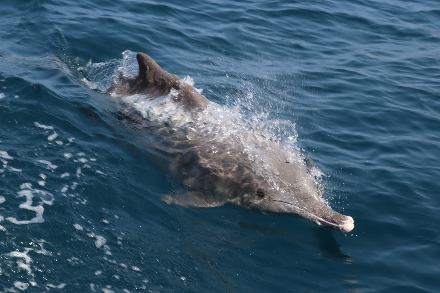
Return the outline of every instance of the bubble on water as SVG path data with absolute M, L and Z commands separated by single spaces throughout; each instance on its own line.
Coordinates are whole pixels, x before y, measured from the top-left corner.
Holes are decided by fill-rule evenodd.
M 17 262 L 16 262 L 19 268 L 25 271 L 26 271 L 29 276 L 34 276 L 34 275 L 31 268 L 32 258 L 28 255 L 29 251 L 34 250 L 30 248 L 24 248 L 26 249 L 22 252 L 18 251 L 14 251 L 7 254 L 6 255 L 10 257 L 17 258 L 18 258 Z
M 68 177 L 71 175 L 67 172 L 64 173 L 59 176 L 62 178 Z
M 133 271 L 141 272 L 140 268 L 136 267 L 137 266 L 133 266 L 131 267 Z
M 39 128 L 41 128 L 45 130 L 53 130 L 54 128 L 55 127 L 49 126 L 48 126 L 41 124 L 37 122 L 34 122 L 34 125 Z
M 81 169 L 82 168 L 77 168 L 76 174 L 78 179 L 79 178 L 80 178 L 81 175 L 83 175 Z
M 88 160 L 84 158 L 81 158 L 77 160 L 80 161 L 78 162 L 84 163 L 88 162 Z
M 13 167 L 9 167 L 9 170 L 13 172 L 22 172 L 22 169 L 15 168 Z
M 28 289 L 29 285 L 30 284 L 18 281 L 15 281 L 14 283 L 14 287 L 15 287 L 20 290 L 24 291 L 24 290 Z
M 25 183 L 20 186 L 23 189 L 17 192 L 17 197 L 25 197 L 26 201 L 20 204 L 18 208 L 29 210 L 35 212 L 35 217 L 29 220 L 19 220 L 14 217 L 8 217 L 5 219 L 14 224 L 19 225 L 23 225 L 37 223 L 43 223 L 44 221 L 43 217 L 44 209 L 43 204 L 52 205 L 54 199 L 52 194 L 48 192 L 42 190 L 36 189 L 32 189 L 30 183 Z M 34 205 L 33 200 L 35 195 L 39 195 L 39 205 Z
M 32 188 L 32 184 L 30 183 L 24 183 L 20 185 L 20 189 L 30 189 Z
M 51 135 L 47 137 L 48 141 L 52 141 L 56 139 L 58 136 L 59 135 L 55 132 Z
M 45 286 L 48 288 L 58 289 L 62 289 L 67 285 L 66 283 L 62 283 L 58 285 L 54 285 L 54 284 L 49 283 Z
M 2 158 L 6 160 L 13 160 L 13 156 L 12 158 L 8 153 L 8 152 L 0 150 L 0 158 Z
M 55 169 L 59 167 L 55 165 L 53 165 L 50 161 L 44 160 L 37 160 L 37 162 L 38 162 L 45 165 L 47 169 L 55 170 Z
M 70 153 L 66 153 L 62 155 L 67 159 L 70 159 L 73 155 Z

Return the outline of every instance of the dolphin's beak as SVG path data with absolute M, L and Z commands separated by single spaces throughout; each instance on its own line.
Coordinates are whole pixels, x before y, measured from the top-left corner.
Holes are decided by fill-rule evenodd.
M 340 215 L 339 216 L 343 217 L 342 219 L 336 222 L 331 220 L 325 220 L 322 218 L 314 215 L 308 218 L 311 220 L 316 224 L 319 226 L 325 226 L 332 229 L 341 231 L 345 233 L 347 233 L 351 232 L 354 228 L 354 221 L 352 217 L 348 216 L 341 215 L 336 212 L 333 213 Z
M 320 201 L 308 202 L 308 207 L 305 203 L 303 206 L 286 201 L 282 200 L 272 200 L 283 206 L 281 207 L 278 206 L 280 211 L 282 210 L 289 214 L 296 214 L 308 219 L 314 223 L 319 226 L 324 226 L 332 229 L 341 231 L 347 233 L 351 232 L 354 228 L 354 221 L 352 217 L 340 214 L 332 209 L 323 202 Z

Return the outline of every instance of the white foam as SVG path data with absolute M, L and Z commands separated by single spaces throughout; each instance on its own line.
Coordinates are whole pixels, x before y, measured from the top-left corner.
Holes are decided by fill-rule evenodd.
M 66 172 L 61 175 L 59 176 L 62 178 L 68 177 L 71 175 L 67 172 Z
M 84 230 L 83 229 L 83 227 L 82 226 L 78 224 L 74 224 L 75 229 L 76 229 L 80 231 Z
M 22 172 L 22 169 L 12 168 L 14 167 L 9 167 L 9 170 L 15 172 Z
M 66 193 L 68 191 L 68 187 L 66 184 L 61 190 L 62 193 Z
M 47 287 L 57 289 L 63 289 L 66 285 L 66 283 L 62 283 L 58 285 L 54 285 L 54 284 L 49 283 L 45 286 Z
M 62 155 L 67 159 L 70 159 L 73 155 L 70 153 L 66 153 Z
M 63 142 L 58 140 L 56 141 L 55 142 L 55 143 L 61 146 L 62 144 L 63 146 Z
M 45 246 L 43 246 L 46 241 L 42 239 L 38 241 L 39 246 L 40 244 L 40 249 L 38 250 L 34 250 L 36 253 L 44 255 L 51 255 L 52 253 L 48 251 L 43 247 Z
M 4 203 L 6 201 L 5 197 L 1 196 L 0 197 L 0 204 Z M 1 220 L 1 215 L 0 217 L 0 222 Z
M 30 183 L 24 183 L 20 185 L 20 189 L 30 189 L 32 188 L 32 184 Z
M 0 94 L 0 99 L 2 99 L 6 97 L 5 94 L 1 93 Z
M 29 276 L 30 275 L 33 276 L 32 270 L 30 264 L 24 263 L 24 262 L 19 260 L 18 262 L 17 260 L 17 264 L 19 268 L 27 272 Z
M 68 258 L 67 261 L 73 265 L 76 265 L 83 264 L 83 261 L 76 257 L 70 257 L 72 258 Z
M 53 130 L 54 128 L 55 127 L 49 126 L 48 126 L 41 124 L 37 122 L 34 122 L 34 125 L 39 128 L 41 128 L 45 130 Z
M 95 238 L 96 238 L 95 242 L 95 246 L 98 248 L 100 248 L 106 244 L 106 239 L 102 236 L 96 235 Z
M 20 225 L 36 223 L 40 223 L 44 222 L 43 216 L 44 208 L 42 205 L 34 206 L 32 204 L 33 194 L 31 190 L 23 190 L 18 192 L 18 196 L 21 197 L 26 197 L 26 202 L 19 205 L 19 208 L 30 210 L 35 212 L 37 214 L 36 215 L 33 219 L 29 220 L 18 220 L 14 217 L 11 217 L 5 218 L 9 221 L 14 224 Z
M 58 136 L 59 135 L 55 132 L 51 135 L 47 137 L 48 141 L 52 141 L 56 139 Z
M 28 253 L 31 249 L 26 249 L 25 252 L 14 251 L 7 254 L 7 255 L 12 257 L 21 258 L 27 263 L 31 263 L 32 261 L 31 257 L 30 257 L 27 255 Z
M 47 166 L 48 170 L 49 169 L 55 170 L 58 166 L 54 165 L 50 162 L 46 160 L 37 160 L 37 162 L 41 163 Z
M 84 163 L 88 162 L 88 160 L 84 158 L 81 158 L 77 160 L 80 161 L 78 162 Z
M 20 290 L 24 291 L 24 290 L 28 289 L 29 285 L 30 284 L 18 281 L 15 281 L 14 283 L 14 287 L 15 287 Z
M 38 181 L 38 184 L 43 187 L 45 186 L 46 182 L 44 181 Z
M 141 272 L 140 268 L 136 267 L 137 266 L 133 266 L 131 267 L 133 271 L 136 271 Z
M 76 174 L 78 179 L 79 177 L 80 179 L 80 175 L 83 175 L 81 169 L 82 168 L 77 168 Z
M 44 209 L 43 204 L 52 205 L 54 200 L 53 195 L 50 193 L 42 190 L 34 189 L 23 189 L 17 193 L 19 197 L 25 197 L 26 201 L 18 206 L 20 208 L 32 211 L 36 213 L 36 216 L 30 220 L 19 220 L 14 217 L 9 217 L 5 219 L 10 222 L 17 225 L 24 225 L 29 224 L 40 223 L 44 222 L 43 215 Z M 40 194 L 40 205 L 33 206 L 33 202 L 34 194 Z M 31 186 L 30 182 L 21 185 L 21 187 L 27 187 Z
M 0 150 L 0 158 L 2 158 L 6 160 L 13 160 L 13 156 L 12 158 L 8 153 L 8 152 Z

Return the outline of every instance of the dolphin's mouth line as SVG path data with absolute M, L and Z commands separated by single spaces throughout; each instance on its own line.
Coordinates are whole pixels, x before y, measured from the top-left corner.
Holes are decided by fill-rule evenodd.
M 340 225 L 333 223 L 332 223 L 328 221 L 323 219 L 324 218 L 319 217 L 312 213 L 291 203 L 284 201 L 280 200 L 276 200 L 272 199 L 272 201 L 279 202 L 293 206 L 298 209 L 303 211 L 304 212 L 308 214 L 314 218 L 329 225 L 330 226 L 336 227 L 340 227 Z

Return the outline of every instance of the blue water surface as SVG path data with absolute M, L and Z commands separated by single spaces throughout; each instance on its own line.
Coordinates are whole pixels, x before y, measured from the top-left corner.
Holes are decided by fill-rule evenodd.
M 165 1 L 18 0 L 1 3 L 0 11 L 0 292 L 399 292 L 438 292 L 440 285 L 439 177 L 440 139 L 440 4 L 435 1 Z M 267 215 L 230 205 L 217 208 L 199 209 L 169 205 L 159 199 L 161 195 L 181 190 L 182 186 L 160 165 L 147 146 L 148 139 L 119 116 L 114 104 L 97 89 L 110 84 L 126 50 L 148 53 L 166 70 L 182 77 L 189 75 L 209 100 L 240 112 L 245 120 L 265 122 L 280 139 L 294 137 L 298 148 L 308 153 L 323 174 L 324 196 L 333 209 L 353 217 L 356 229 L 346 234 L 318 227 L 306 220 L 288 216 Z M 127 68 L 137 68 L 133 61 Z

